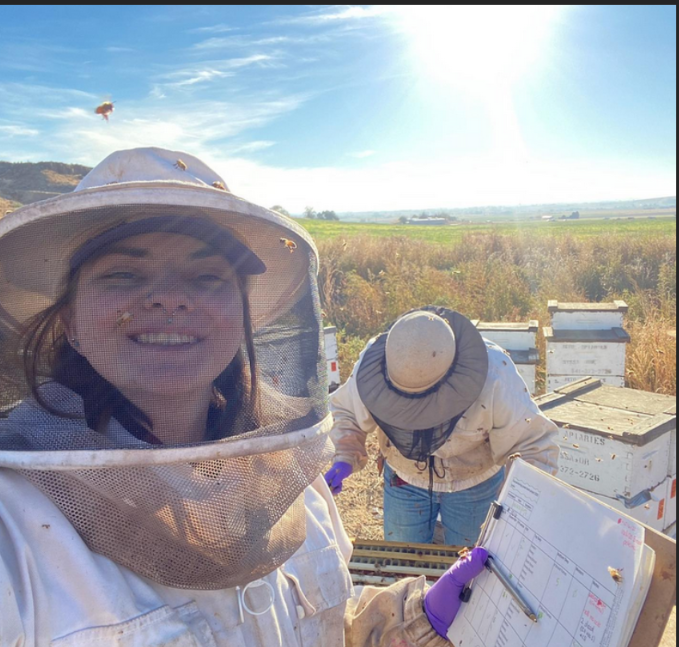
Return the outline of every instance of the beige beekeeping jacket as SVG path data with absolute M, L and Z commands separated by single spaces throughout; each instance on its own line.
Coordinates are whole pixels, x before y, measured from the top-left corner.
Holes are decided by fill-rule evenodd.
M 347 564 L 352 549 L 325 481 L 320 477 L 306 492 L 308 537 L 304 545 L 286 564 L 265 578 L 275 591 L 275 605 L 261 617 L 245 613 L 241 622 L 237 590 L 205 591 L 178 590 L 158 585 L 90 551 L 56 506 L 17 472 L 0 467 L 0 647 L 443 647 L 450 644 L 436 635 L 422 610 L 424 579 L 412 579 L 385 589 L 364 588 L 359 596 L 353 589 Z
M 489 370 L 485 385 L 478 399 L 459 422 L 447 442 L 434 453 L 435 461 L 434 492 L 454 492 L 469 489 L 491 478 L 501 470 L 509 456 L 519 452 L 528 463 L 556 476 L 559 452 L 555 440 L 558 427 L 540 412 L 525 383 L 509 356 L 498 346 L 486 340 L 489 359 Z M 331 396 L 330 408 L 334 418 L 332 437 L 336 447 L 335 462 L 343 461 L 352 465 L 355 472 L 364 468 L 367 462 L 366 435 L 377 430 L 381 452 L 395 472 L 405 481 L 417 487 L 429 488 L 429 469 L 404 456 L 394 447 L 361 401 L 355 380 L 364 350 L 347 382 Z

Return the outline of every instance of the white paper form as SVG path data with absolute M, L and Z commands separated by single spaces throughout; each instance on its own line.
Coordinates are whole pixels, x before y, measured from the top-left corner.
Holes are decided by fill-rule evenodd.
M 618 647 L 624 628 L 623 620 L 633 603 L 634 585 L 641 569 L 645 535 L 644 528 L 520 460 L 514 463 L 499 499 L 504 508 L 500 519 L 493 521 L 484 545 L 495 558 L 500 569 L 510 578 L 539 619 L 537 624 L 529 620 L 512 599 L 495 575 L 486 571 L 475 581 L 470 602 L 464 605 L 447 635 L 456 647 Z M 624 580 L 616 584 L 608 567 L 619 570 Z

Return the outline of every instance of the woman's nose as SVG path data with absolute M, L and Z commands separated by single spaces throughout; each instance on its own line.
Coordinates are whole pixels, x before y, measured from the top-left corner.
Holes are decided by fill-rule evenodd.
M 194 302 L 188 292 L 175 283 L 160 283 L 153 286 L 153 290 L 149 292 L 146 296 L 144 304 L 147 309 L 160 309 L 167 313 L 176 313 L 180 311 L 193 311 L 195 306 Z

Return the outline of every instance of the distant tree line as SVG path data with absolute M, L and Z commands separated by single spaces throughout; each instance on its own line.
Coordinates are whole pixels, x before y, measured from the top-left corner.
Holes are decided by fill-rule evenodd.
M 333 210 L 326 210 L 318 212 L 311 206 L 307 206 L 304 210 L 304 218 L 317 220 L 338 221 L 340 220 L 339 216 Z M 290 213 L 286 209 L 279 205 L 272 206 L 271 210 L 286 216 L 290 217 Z
M 308 219 L 324 220 L 331 221 L 339 221 L 340 219 L 334 211 L 330 210 L 326 210 L 318 212 L 311 206 L 307 206 L 304 211 L 304 217 Z

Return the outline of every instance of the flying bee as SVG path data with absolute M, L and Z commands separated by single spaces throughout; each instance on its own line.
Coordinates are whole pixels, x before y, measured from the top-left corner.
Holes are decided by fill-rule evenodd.
M 109 116 L 114 110 L 114 103 L 109 101 L 105 101 L 98 106 L 95 110 L 95 114 L 101 115 L 105 121 L 109 121 Z
M 174 167 L 180 170 L 185 171 L 186 171 L 188 167 L 184 161 L 180 159 L 177 159 L 175 165 L 174 163 Z
M 612 578 L 617 584 L 621 584 L 624 580 L 623 576 L 621 571 L 612 567 L 608 567 L 608 571 Z
M 227 190 L 225 184 L 219 181 L 216 181 L 212 183 L 212 186 L 215 188 L 225 191 Z
M 617 458 L 617 453 L 616 455 L 615 453 L 611 455 L 611 460 L 616 460 Z
M 125 313 L 120 313 L 116 322 L 117 326 L 121 327 L 129 323 L 134 319 L 134 315 L 126 311 Z
M 297 250 L 297 243 L 293 241 L 286 238 L 280 238 L 280 242 L 291 252 L 289 253 L 293 253 L 296 248 Z
M 575 444 L 574 442 L 573 447 L 573 448 L 578 449 L 580 448 L 580 445 L 579 444 Z

